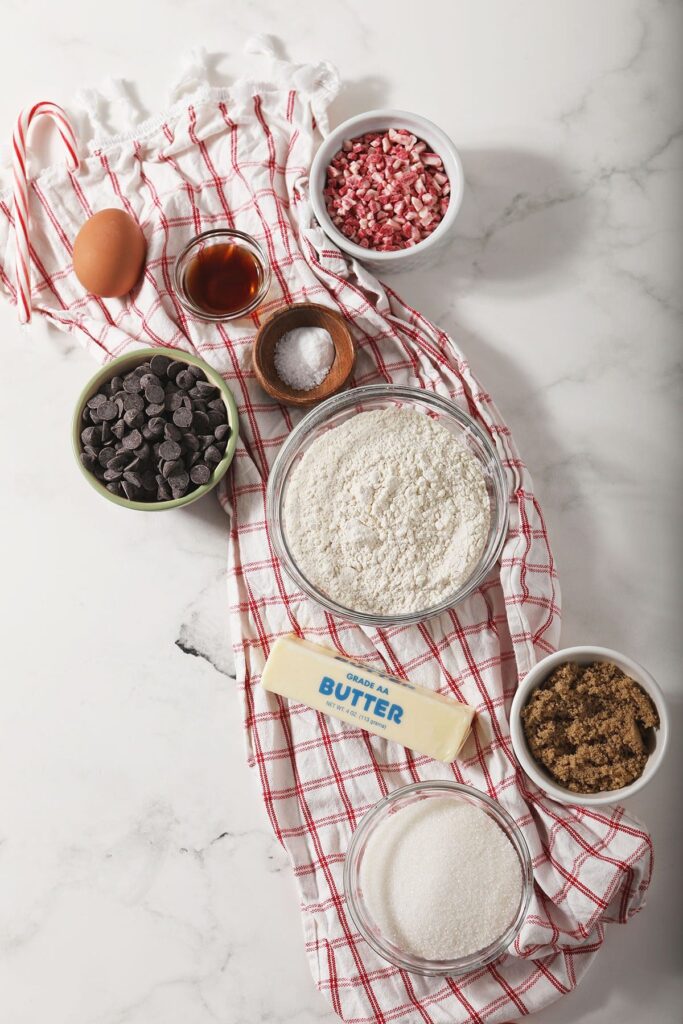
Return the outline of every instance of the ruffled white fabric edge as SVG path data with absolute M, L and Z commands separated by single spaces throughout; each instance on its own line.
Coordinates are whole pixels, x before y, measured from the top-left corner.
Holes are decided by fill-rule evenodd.
M 143 119 L 130 84 L 124 79 L 109 77 L 97 88 L 90 87 L 80 90 L 66 109 L 76 133 L 80 158 L 85 160 L 94 153 L 107 152 L 133 140 L 143 140 L 158 131 L 161 125 L 177 118 L 192 104 L 231 98 L 236 100 L 248 98 L 256 92 L 293 88 L 309 100 L 318 129 L 323 136 L 328 130 L 327 108 L 339 91 L 341 83 L 337 68 L 326 59 L 313 64 L 295 64 L 278 57 L 276 40 L 271 36 L 261 34 L 249 37 L 244 47 L 244 53 L 265 58 L 268 66 L 268 78 L 257 79 L 246 76 L 237 79 L 230 86 L 211 86 L 207 51 L 202 47 L 195 48 L 181 58 L 179 72 L 169 91 L 169 105 L 163 112 Z M 0 199 L 11 200 L 12 188 L 8 183 L 10 175 L 10 147 L 6 144 L 0 152 Z M 58 161 L 31 176 L 47 186 L 64 173 L 64 164 Z

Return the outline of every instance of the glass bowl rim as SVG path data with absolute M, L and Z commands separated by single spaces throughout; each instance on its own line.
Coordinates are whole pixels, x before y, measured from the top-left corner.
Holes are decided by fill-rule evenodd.
M 172 276 L 173 289 L 176 297 L 185 310 L 196 318 L 207 322 L 218 323 L 237 319 L 251 313 L 261 304 L 267 293 L 271 283 L 272 271 L 269 261 L 260 243 L 251 235 L 246 232 L 232 228 L 214 228 L 199 233 L 191 238 L 178 254 L 174 262 Z M 192 301 L 183 286 L 181 278 L 181 269 L 195 248 L 208 239 L 222 238 L 229 239 L 238 239 L 255 250 L 262 269 L 262 280 L 260 288 L 250 303 L 232 313 L 212 314 L 202 309 Z
M 275 553 L 290 577 L 309 598 L 337 617 L 363 625 L 385 627 L 418 623 L 442 613 L 470 596 L 484 580 L 498 560 L 505 541 L 509 520 L 509 491 L 502 463 L 493 443 L 483 428 L 451 399 L 425 389 L 409 385 L 374 384 L 357 387 L 332 396 L 313 408 L 290 433 L 279 450 L 268 478 L 266 497 L 266 512 L 267 524 Z M 424 406 L 455 419 L 461 427 L 471 431 L 487 455 L 493 483 L 492 522 L 487 543 L 490 548 L 488 558 L 483 555 L 474 571 L 465 584 L 445 597 L 438 604 L 409 613 L 393 614 L 376 614 L 358 611 L 340 604 L 320 591 L 302 573 L 288 548 L 283 527 L 282 501 L 285 483 L 301 444 L 309 432 L 343 409 L 373 399 L 391 400 L 395 398 Z
M 531 856 L 528 845 L 520 828 L 509 813 L 500 803 L 472 786 L 449 780 L 424 780 L 398 788 L 375 803 L 363 816 L 353 834 L 344 859 L 343 880 L 344 894 L 351 918 L 364 939 L 384 960 L 408 972 L 430 977 L 459 976 L 493 962 L 506 952 L 518 936 L 526 917 L 533 893 L 534 880 Z M 354 882 L 359 880 L 359 851 L 363 841 L 368 839 L 378 822 L 393 804 L 416 793 L 424 793 L 427 797 L 454 794 L 464 797 L 465 801 L 479 806 L 494 819 L 511 843 L 519 859 L 522 877 L 522 894 L 517 912 L 510 925 L 502 935 L 484 948 L 468 955 L 450 960 L 427 960 L 410 953 L 396 954 L 370 931 L 356 897 Z

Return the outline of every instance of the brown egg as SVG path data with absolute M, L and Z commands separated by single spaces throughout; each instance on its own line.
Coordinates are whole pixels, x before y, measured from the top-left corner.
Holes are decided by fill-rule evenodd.
M 146 249 L 145 238 L 140 228 L 130 215 L 119 209 L 106 209 L 98 212 L 88 219 L 77 234 L 73 249 L 73 265 L 76 276 L 87 291 L 101 297 L 121 297 L 131 290 L 140 276 L 144 265 Z

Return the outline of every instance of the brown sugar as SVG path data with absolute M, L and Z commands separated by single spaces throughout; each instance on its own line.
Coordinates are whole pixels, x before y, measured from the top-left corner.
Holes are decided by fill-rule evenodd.
M 522 722 L 530 753 L 558 784 L 576 793 L 595 793 L 619 789 L 632 783 L 643 773 L 648 756 L 645 730 L 659 726 L 659 717 L 651 698 L 636 682 L 611 663 L 596 663 L 588 665 L 565 663 L 557 668 L 532 694 L 522 712 Z

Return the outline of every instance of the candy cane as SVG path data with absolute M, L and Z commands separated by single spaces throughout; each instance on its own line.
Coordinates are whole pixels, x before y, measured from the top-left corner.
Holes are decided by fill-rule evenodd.
M 48 101 L 42 101 L 20 113 L 13 137 L 14 194 L 13 198 L 17 295 L 17 303 L 20 323 L 28 323 L 31 319 L 31 290 L 30 267 L 28 186 L 27 163 L 27 138 L 29 129 L 34 119 L 42 115 L 47 115 L 53 120 L 67 149 L 69 168 L 75 171 L 79 165 L 75 134 L 66 114 L 60 106 Z

